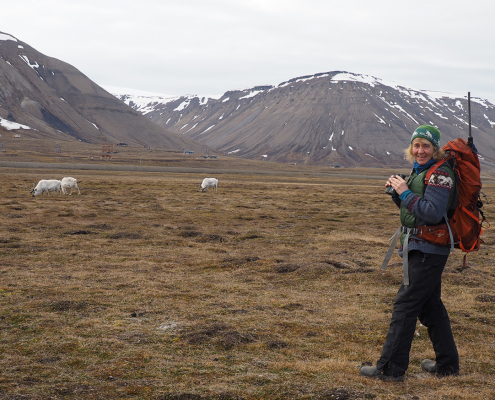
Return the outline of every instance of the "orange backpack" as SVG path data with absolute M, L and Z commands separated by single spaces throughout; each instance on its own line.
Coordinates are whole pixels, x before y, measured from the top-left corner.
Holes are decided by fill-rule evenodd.
M 448 222 L 443 224 L 432 226 L 418 226 L 418 232 L 416 236 L 429 242 L 441 245 L 450 245 L 467 253 L 478 250 L 482 242 L 481 235 L 483 231 L 483 221 L 488 224 L 481 209 L 483 205 L 480 196 L 481 191 L 480 164 L 478 155 L 464 139 L 458 138 L 442 146 L 447 155 L 431 167 L 425 177 L 425 184 L 427 184 L 432 174 L 437 168 L 446 163 L 454 172 L 456 179 L 456 195 L 447 214 Z M 465 254 L 463 266 L 465 269 L 466 256 Z

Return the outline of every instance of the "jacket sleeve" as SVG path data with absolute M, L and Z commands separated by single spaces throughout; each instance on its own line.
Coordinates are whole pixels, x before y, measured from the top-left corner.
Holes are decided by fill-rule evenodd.
M 399 209 L 401 205 L 401 201 L 398 194 L 396 193 L 394 193 L 391 197 L 392 201 L 396 204 Z
M 444 214 L 447 210 L 450 194 L 454 187 L 455 183 L 446 170 L 442 168 L 438 168 L 431 176 L 426 186 L 423 198 L 412 193 L 411 193 L 403 200 L 402 205 L 421 220 L 425 221 L 428 224 L 436 224 L 440 223 Z

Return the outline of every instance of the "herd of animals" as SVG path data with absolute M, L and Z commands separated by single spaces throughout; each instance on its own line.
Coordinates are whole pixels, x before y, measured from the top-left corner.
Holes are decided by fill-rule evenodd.
M 77 184 L 77 179 L 70 177 L 65 177 L 61 180 L 52 179 L 48 180 L 40 180 L 37 185 L 33 185 L 33 187 L 30 191 L 33 197 L 34 197 L 40 194 L 42 195 L 46 192 L 49 197 L 52 191 L 54 196 L 58 192 L 61 197 L 62 194 L 66 195 L 67 194 L 72 195 L 72 190 L 77 188 L 79 196 L 81 193 Z M 217 192 L 218 179 L 214 178 L 204 178 L 200 185 L 201 191 L 206 190 L 208 193 L 208 187 L 214 188 Z M 68 192 L 70 188 L 70 194 Z
M 50 192 L 54 192 L 53 195 L 55 195 L 59 191 L 59 195 L 64 194 L 68 194 L 68 190 L 70 189 L 69 195 L 71 195 L 74 188 L 78 188 L 77 189 L 80 195 L 81 193 L 77 185 L 77 179 L 70 177 L 65 177 L 61 180 L 52 179 L 48 180 L 40 180 L 35 187 L 33 183 L 33 187 L 30 191 L 33 197 L 34 197 L 40 194 L 42 195 L 46 192 L 49 197 Z

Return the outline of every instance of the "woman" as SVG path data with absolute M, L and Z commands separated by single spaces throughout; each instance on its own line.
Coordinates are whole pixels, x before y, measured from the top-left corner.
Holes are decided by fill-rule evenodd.
M 450 246 L 439 246 L 419 239 L 411 233 L 408 242 L 408 263 L 409 285 L 401 284 L 394 306 L 390 325 L 380 358 L 375 366 L 362 366 L 359 374 L 369 377 L 375 377 L 383 380 L 402 381 L 409 364 L 409 355 L 415 331 L 417 319 L 426 327 L 436 355 L 436 361 L 423 360 L 422 367 L 425 371 L 442 376 L 459 374 L 459 358 L 447 312 L 441 300 L 441 276 L 450 252 Z M 420 225 L 435 225 L 440 223 L 453 201 L 455 193 L 455 179 L 453 171 L 445 164 L 434 171 L 427 183 L 424 182 L 426 174 L 431 166 L 443 158 L 444 152 L 440 148 L 440 133 L 437 128 L 427 125 L 422 125 L 415 130 L 411 138 L 411 143 L 406 152 L 406 158 L 413 163 L 413 170 L 407 181 L 393 175 L 385 184 L 394 188 L 398 196 L 394 200 L 400 208 L 400 218 L 403 232 Z M 404 242 L 406 235 L 402 233 L 399 255 L 403 257 Z

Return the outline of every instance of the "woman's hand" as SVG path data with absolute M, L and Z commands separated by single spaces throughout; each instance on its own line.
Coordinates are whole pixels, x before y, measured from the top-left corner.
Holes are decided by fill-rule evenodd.
M 407 185 L 406 181 L 399 176 L 392 175 L 388 180 L 385 185 L 386 187 L 391 186 L 394 188 L 398 195 L 402 194 L 403 192 L 409 189 Z

